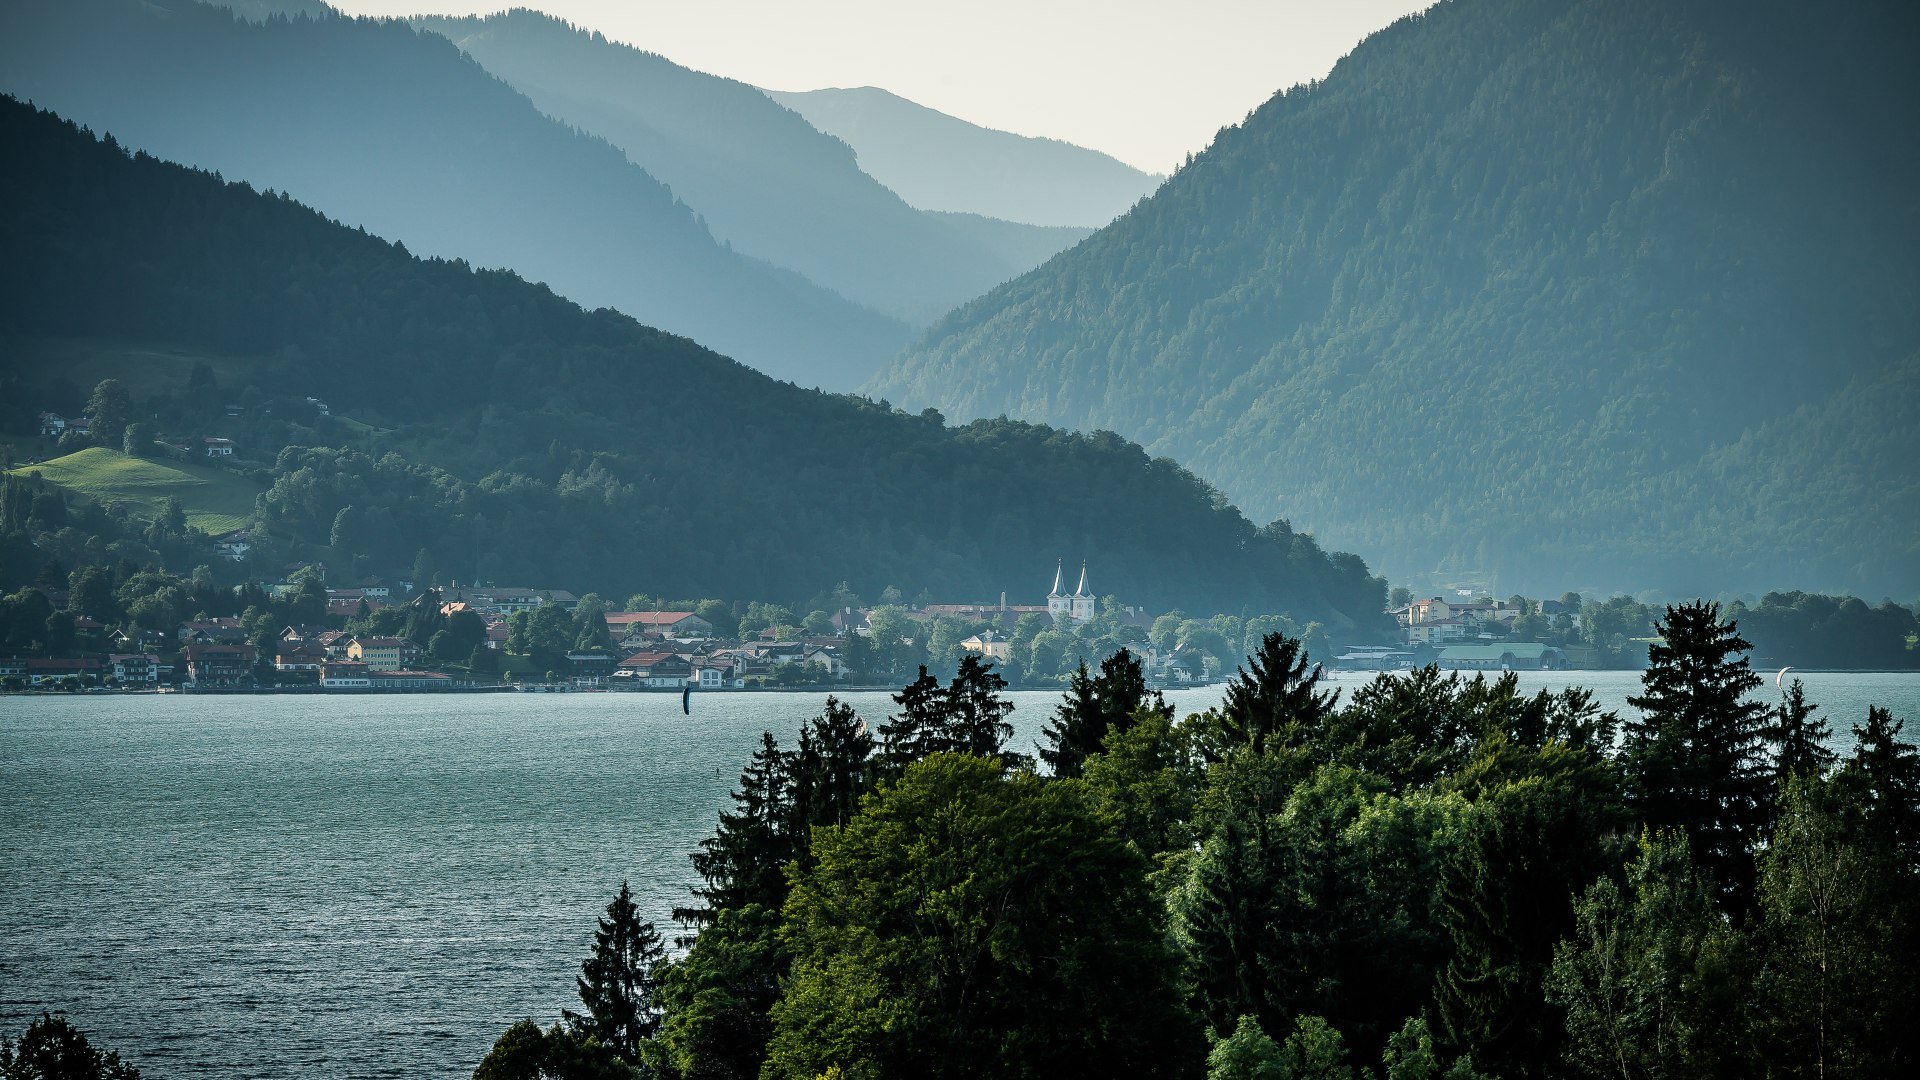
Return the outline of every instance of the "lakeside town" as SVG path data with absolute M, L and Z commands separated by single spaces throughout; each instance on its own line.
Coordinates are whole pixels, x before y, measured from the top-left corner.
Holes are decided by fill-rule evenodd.
M 72 623 L 63 648 L 0 657 L 0 688 L 9 691 L 386 692 L 759 690 L 822 686 L 886 686 L 921 665 L 949 671 L 968 653 L 993 662 L 1014 686 L 1054 687 L 1083 663 L 1093 666 L 1123 648 L 1136 655 L 1153 686 L 1201 686 L 1230 676 L 1253 640 L 1276 629 L 1299 635 L 1328 672 L 1402 670 L 1430 664 L 1453 670 L 1560 670 L 1640 667 L 1656 610 L 1621 596 L 1606 600 L 1412 596 L 1402 587 L 1391 592 L 1391 634 L 1338 643 L 1321 623 L 1297 626 L 1283 616 L 1190 618 L 1183 612 L 1152 612 L 1094 592 L 1084 565 L 1073 576 L 1062 562 L 1042 602 L 906 600 L 895 589 L 868 603 L 843 586 L 803 616 L 779 605 L 708 600 L 675 603 L 640 596 L 617 608 L 596 594 L 549 588 L 454 584 L 434 586 L 370 577 L 347 586 L 327 586 L 324 565 L 293 566 L 287 578 L 249 589 L 264 601 L 238 614 L 194 617 L 155 627 L 75 573 L 65 589 L 48 581 L 19 591 L 7 603 L 45 608 L 49 624 Z
M 719 603 L 614 611 L 596 596 L 549 588 L 450 585 L 441 589 L 371 578 L 348 587 L 325 588 L 322 617 L 262 634 L 259 614 L 187 619 L 170 629 L 143 629 L 128 620 L 117 626 L 75 607 L 72 590 L 35 586 L 50 608 L 73 619 L 73 645 L 64 655 L 0 657 L 0 686 L 10 690 L 143 689 L 219 690 L 426 691 L 501 689 L 706 691 L 859 684 L 923 655 L 934 667 L 971 653 L 1045 683 L 1034 656 L 1094 662 L 1123 646 L 1133 651 L 1157 685 L 1198 685 L 1222 679 L 1246 621 L 1221 616 L 1201 624 L 1175 613 L 1153 613 L 1092 593 L 1084 566 L 1073 585 L 1060 566 L 1044 603 L 912 603 L 846 604 L 795 619 L 788 609 L 754 603 L 735 611 Z M 1446 602 L 1437 597 L 1399 607 L 1404 642 L 1343 646 L 1328 667 L 1367 670 L 1406 668 L 1418 661 L 1462 668 L 1564 667 L 1566 651 L 1537 643 L 1476 643 L 1481 630 L 1504 630 L 1524 613 L 1514 602 Z M 292 578 L 264 586 L 265 594 L 284 601 L 325 573 L 322 567 L 301 567 Z

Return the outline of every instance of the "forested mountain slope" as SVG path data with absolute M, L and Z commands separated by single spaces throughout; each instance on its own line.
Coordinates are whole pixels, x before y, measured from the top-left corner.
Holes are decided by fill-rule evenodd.
M 795 92 L 767 91 L 768 96 L 799 113 L 815 127 L 846 142 L 857 152 L 860 167 L 917 207 L 1047 225 L 1099 226 L 1106 224 L 1153 190 L 1161 179 L 1100 152 L 1055 139 L 1037 138 L 981 127 L 871 86 Z
M 245 22 L 228 11 L 183 0 L 32 0 L 0 6 L 0 89 L 48 107 L 134 147 L 293 195 L 341 219 L 431 254 L 510 268 L 588 306 L 611 305 L 652 324 L 690 335 L 777 376 L 839 390 L 855 384 L 908 339 L 906 327 L 799 277 L 724 249 L 666 186 L 626 160 L 618 149 L 545 117 L 526 98 L 484 71 L 445 39 L 398 23 L 338 17 Z
M 229 357 L 214 387 L 181 371 L 180 390 L 273 412 L 286 447 L 278 449 L 259 511 L 264 545 L 300 545 L 386 573 L 425 561 L 451 578 L 575 583 L 607 592 L 781 598 L 812 595 L 844 580 L 872 596 L 888 585 L 971 599 L 1042 594 L 1057 559 L 1087 558 L 1103 590 L 1155 608 L 1292 613 L 1362 633 L 1379 621 L 1385 586 L 1353 555 L 1331 555 L 1281 523 L 1258 529 L 1188 472 L 1110 434 L 1078 435 L 1003 419 L 949 429 L 936 414 L 909 415 L 857 398 L 798 389 L 612 311 L 589 312 L 509 273 L 417 257 L 362 230 L 348 229 L 290 200 L 98 142 L 50 114 L 0 98 L 0 251 L 0 424 L 17 433 L 40 408 L 78 410 L 84 389 L 29 355 L 69 355 L 42 343 L 75 338 L 147 343 Z M 313 417 L 307 395 L 326 400 L 333 415 Z
M 528 96 L 543 112 L 614 143 L 697 211 L 715 234 L 738 250 L 794 270 L 861 303 L 923 326 L 950 309 L 1033 267 L 1087 234 L 1088 229 L 1056 229 L 937 216 L 913 208 L 858 167 L 851 149 L 746 84 L 689 69 L 538 12 L 519 9 L 482 18 L 419 17 L 414 24 L 446 36 L 488 70 Z
M 1369 37 L 1323 81 L 1275 96 L 1131 213 L 1047 266 L 955 312 L 869 388 L 901 402 L 1114 430 L 1182 460 L 1257 514 L 1278 510 L 1331 541 L 1365 550 L 1394 578 L 1442 568 L 1492 570 L 1514 588 L 1662 587 L 1675 592 L 1794 584 L 1876 595 L 1920 590 L 1920 155 L 1919 7 L 1882 0 L 1830 8 L 1772 0 L 1452 0 Z

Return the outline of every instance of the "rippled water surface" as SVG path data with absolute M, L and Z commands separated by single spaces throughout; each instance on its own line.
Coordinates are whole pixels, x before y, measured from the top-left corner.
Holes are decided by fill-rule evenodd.
M 466 1077 L 504 1026 L 523 1015 L 549 1021 L 571 1003 L 572 980 L 598 914 L 624 877 L 632 882 L 643 911 L 663 926 L 693 878 L 685 856 L 706 832 L 760 731 L 771 728 L 787 745 L 824 694 L 696 694 L 692 717 L 681 716 L 678 696 L 593 694 L 420 697 L 12 697 L 0 699 L 0 1030 L 17 1032 L 42 1009 L 60 1010 L 153 1076 Z M 1874 701 L 1920 725 L 1920 676 L 1811 674 L 1808 689 L 1842 731 Z M 1583 682 L 1613 709 L 1638 687 L 1633 674 L 1524 675 L 1528 687 Z M 1031 744 L 1057 694 L 1016 693 L 1017 744 Z M 845 695 L 874 722 L 887 712 L 886 694 Z M 1183 712 L 1215 703 L 1216 689 L 1172 694 Z

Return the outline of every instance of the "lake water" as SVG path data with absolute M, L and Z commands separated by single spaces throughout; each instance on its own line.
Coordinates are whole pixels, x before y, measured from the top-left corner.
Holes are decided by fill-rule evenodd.
M 500 1031 L 520 1016 L 550 1022 L 566 1006 L 596 918 L 623 878 L 632 882 L 642 910 L 664 928 L 694 878 L 685 856 L 706 833 L 763 728 L 787 744 L 825 694 L 703 694 L 683 717 L 677 695 L 584 694 L 421 697 L 0 697 L 0 1030 L 16 1034 L 43 1009 L 59 1011 L 154 1077 L 466 1077 Z M 1810 694 L 1842 733 L 1875 702 L 1920 725 L 1920 675 L 1805 674 Z M 1523 675 L 1527 687 L 1592 686 L 1603 705 L 1622 711 L 1639 682 L 1633 672 Z M 1030 747 L 1058 694 L 1015 693 L 1017 746 Z M 885 693 L 843 695 L 876 724 L 891 705 Z M 1217 703 L 1215 688 L 1170 695 L 1183 713 Z

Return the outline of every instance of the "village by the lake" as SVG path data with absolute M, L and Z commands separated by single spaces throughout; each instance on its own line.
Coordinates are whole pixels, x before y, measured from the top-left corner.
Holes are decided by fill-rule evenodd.
M 55 619 L 72 621 L 71 645 L 58 655 L 0 657 L 0 689 L 17 692 L 455 692 L 714 691 L 887 686 L 886 673 L 922 664 L 948 671 L 967 654 L 1012 673 L 1014 685 L 1052 686 L 1081 663 L 1093 665 L 1125 648 L 1158 688 L 1221 683 L 1268 621 L 1221 614 L 1199 621 L 1179 612 L 1153 612 L 1092 591 L 1086 566 L 1071 575 L 1062 562 L 1045 596 L 976 602 L 851 603 L 797 617 L 786 607 L 705 601 L 679 609 L 613 610 L 597 595 L 556 588 L 416 583 L 371 577 L 346 587 L 327 587 L 325 565 L 295 565 L 287 577 L 256 587 L 278 607 L 317 613 L 311 622 L 282 623 L 272 611 L 190 618 L 162 628 L 75 605 L 75 591 L 45 584 L 31 589 Z M 1308 632 L 1327 672 L 1402 671 L 1428 665 L 1467 672 L 1601 670 L 1638 667 L 1651 636 L 1629 637 L 1631 600 L 1588 602 L 1579 597 L 1497 599 L 1465 594 L 1403 600 L 1388 610 L 1398 629 L 1389 641 L 1338 642 L 1317 623 Z

